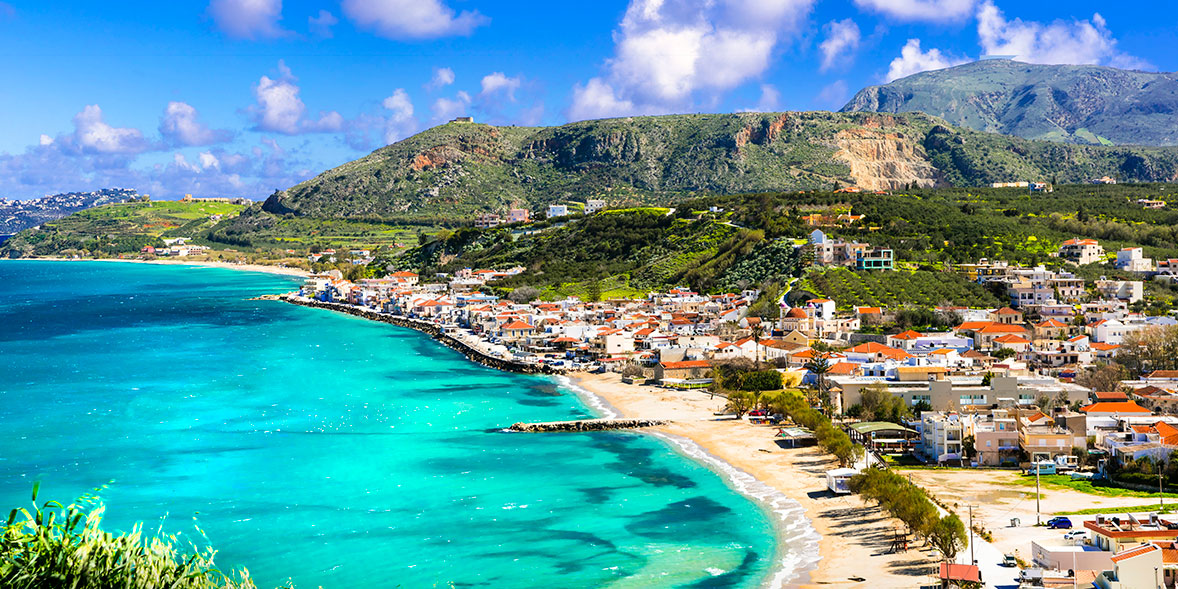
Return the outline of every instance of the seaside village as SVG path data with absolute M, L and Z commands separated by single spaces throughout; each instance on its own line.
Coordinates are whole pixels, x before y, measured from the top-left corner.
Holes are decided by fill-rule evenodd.
M 548 373 L 575 371 L 620 372 L 625 381 L 676 389 L 709 389 L 722 364 L 755 363 L 780 373 L 783 387 L 817 390 L 810 403 L 830 414 L 854 442 L 864 445 L 867 463 L 956 467 L 938 472 L 948 480 L 984 469 L 1008 469 L 1033 485 L 1043 477 L 1095 482 L 1150 462 L 1168 470 L 1171 453 L 1178 450 L 1178 370 L 1156 370 L 1125 377 L 1094 390 L 1076 383 L 1078 374 L 1110 364 L 1135 331 L 1178 324 L 1172 316 L 1147 316 L 1129 309 L 1143 297 L 1143 281 L 1178 279 L 1178 260 L 1150 261 L 1136 248 L 1109 253 L 1096 240 L 1072 239 L 1062 244 L 1057 256 L 1076 265 L 1102 261 L 1140 275 L 1141 281 L 1084 280 L 1069 272 L 983 260 L 953 268 L 977 283 L 1003 285 L 1010 304 L 995 309 L 937 308 L 937 314 L 954 319 L 945 331 L 885 331 L 899 309 L 839 306 L 839 301 L 816 297 L 789 305 L 782 298 L 779 317 L 766 320 L 748 315 L 758 291 L 706 295 L 682 288 L 648 294 L 645 298 L 593 302 L 575 299 L 512 301 L 489 294 L 497 280 L 522 273 L 524 268 L 470 269 L 425 278 L 403 270 L 381 278 L 348 282 L 337 273 L 311 276 L 295 297 L 325 305 L 346 306 L 433 325 L 471 353 Z M 1178 520 L 1153 511 L 1111 511 L 1060 518 L 1009 522 L 1010 528 L 1038 531 L 1015 534 L 972 528 L 986 536 L 1024 586 L 1173 587 L 1178 576 Z M 833 239 L 816 229 L 810 238 L 815 263 L 893 272 L 891 251 Z M 856 420 L 869 396 L 878 399 L 881 390 L 910 410 L 893 421 Z M 941 582 L 965 587 L 984 580 L 985 563 L 941 566 Z M 779 435 L 796 445 L 814 444 L 812 431 L 795 424 L 781 424 Z M 829 471 L 831 492 L 846 492 L 845 479 L 865 464 L 858 460 L 855 468 Z M 1156 491 L 1163 477 L 1154 473 L 1128 487 Z M 745 420 L 770 421 L 775 417 L 750 408 Z M 1046 503 L 1034 513 L 1057 513 Z

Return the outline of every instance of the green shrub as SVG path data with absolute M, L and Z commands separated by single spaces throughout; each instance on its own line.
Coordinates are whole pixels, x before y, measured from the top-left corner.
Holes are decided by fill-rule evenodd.
M 22 508 L 12 509 L 0 540 L 0 587 L 11 589 L 157 589 L 254 589 L 254 585 L 245 569 L 224 574 L 214 567 L 212 548 L 199 549 L 190 545 L 191 553 L 181 548 L 181 540 L 174 534 L 145 534 L 140 522 L 128 533 L 116 536 L 100 529 L 104 508 L 94 496 L 87 496 L 68 506 L 52 501 L 37 505 L 38 485 L 33 485 L 33 511 Z

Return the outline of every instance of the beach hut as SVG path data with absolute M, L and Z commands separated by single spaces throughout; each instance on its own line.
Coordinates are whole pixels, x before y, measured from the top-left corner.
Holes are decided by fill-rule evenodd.
M 859 472 L 851 468 L 840 468 L 831 470 L 826 472 L 827 485 L 829 490 L 836 494 L 850 494 L 849 480 Z

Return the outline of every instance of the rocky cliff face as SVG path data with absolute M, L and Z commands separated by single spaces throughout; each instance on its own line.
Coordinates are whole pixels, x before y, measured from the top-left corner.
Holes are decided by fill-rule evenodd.
M 1007 134 L 1026 138 L 1085 144 L 1151 145 L 1155 146 L 1178 145 L 1178 74 L 1131 71 L 1099 66 L 1037 65 L 1004 60 L 985 60 L 947 69 L 926 72 L 860 91 L 842 110 L 846 112 L 924 112 L 944 119 L 952 124 L 982 131 Z
M 268 213 L 343 218 L 429 218 L 454 221 L 515 205 L 538 208 L 550 203 L 589 198 L 605 198 L 615 205 L 668 202 L 696 192 L 731 193 L 831 188 L 836 183 L 871 190 L 986 183 L 999 180 L 1052 177 L 1076 181 L 1105 174 L 1144 180 L 1164 180 L 1173 177 L 1177 166 L 1172 152 L 1073 146 L 1061 151 L 1057 146 L 955 128 L 922 113 L 879 114 L 873 113 L 788 112 L 638 117 L 581 122 L 549 128 L 500 127 L 455 123 L 435 127 L 272 196 L 261 209 Z

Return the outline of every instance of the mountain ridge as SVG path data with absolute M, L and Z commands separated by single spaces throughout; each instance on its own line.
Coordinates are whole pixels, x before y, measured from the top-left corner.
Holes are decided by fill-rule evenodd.
M 1095 65 L 1054 65 L 1032 64 L 1005 59 L 988 59 L 943 69 L 918 73 L 889 83 L 861 89 L 839 112 L 922 112 L 942 118 L 951 124 L 976 130 L 1051 141 L 1088 144 L 1170 146 L 1178 144 L 1178 73 L 1127 70 Z
M 1025 179 L 1077 182 L 1106 175 L 1139 181 L 1170 181 L 1178 178 L 1178 149 L 1087 146 L 1040 142 L 956 128 L 939 118 L 920 113 L 817 112 L 798 112 L 673 115 L 595 120 L 550 127 L 506 127 L 452 122 L 425 131 L 274 194 L 261 205 L 229 223 L 266 223 L 265 215 L 397 220 L 430 218 L 451 221 L 516 206 L 535 209 L 557 202 L 601 197 L 613 204 L 664 204 L 689 195 L 824 189 L 852 185 L 866 190 L 975 185 Z M 225 225 L 225 230 L 249 230 Z

